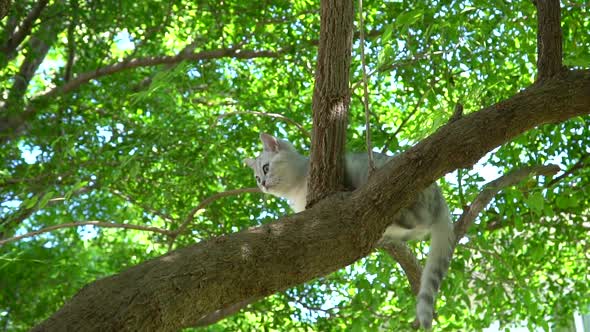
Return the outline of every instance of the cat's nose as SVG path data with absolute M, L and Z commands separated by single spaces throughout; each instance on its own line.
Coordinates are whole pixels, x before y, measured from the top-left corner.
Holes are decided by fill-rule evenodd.
M 261 184 L 263 185 L 261 186 L 266 186 L 266 184 L 265 180 L 262 180 Z

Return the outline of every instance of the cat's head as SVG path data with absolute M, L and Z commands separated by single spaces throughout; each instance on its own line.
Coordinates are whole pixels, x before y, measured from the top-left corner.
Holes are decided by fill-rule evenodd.
M 282 140 L 265 133 L 261 133 L 260 138 L 263 144 L 263 150 L 257 158 L 247 158 L 243 161 L 253 170 L 258 187 L 264 192 L 283 197 L 299 185 L 299 181 L 305 181 L 304 177 L 306 170 L 306 158 L 299 154 L 289 142 Z

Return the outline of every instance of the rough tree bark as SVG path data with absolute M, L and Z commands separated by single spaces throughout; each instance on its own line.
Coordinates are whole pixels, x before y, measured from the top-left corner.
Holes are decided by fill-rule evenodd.
M 538 72 L 536 80 L 541 81 L 552 77 L 564 71 L 565 69 L 562 64 L 562 33 L 560 24 L 561 20 L 560 15 L 560 0 L 536 0 L 534 2 L 537 8 L 537 52 L 538 56 L 537 63 L 537 70 Z
M 342 159 L 344 152 L 350 95 L 349 88 L 349 72 L 351 57 L 354 13 L 352 0 L 323 0 L 321 4 L 320 38 L 312 107 L 313 111 L 313 124 L 312 143 L 310 155 L 310 171 L 307 200 L 310 206 L 332 193 L 343 189 L 344 170 Z
M 269 295 L 331 272 L 348 265 L 371 252 L 388 223 L 388 219 L 408 204 L 417 193 L 439 177 L 458 168 L 471 166 L 491 149 L 538 125 L 563 121 L 572 117 L 590 113 L 590 71 L 579 71 L 547 80 L 541 85 L 536 85 L 507 100 L 466 116 L 446 125 L 408 151 L 398 156 L 375 174 L 366 185 L 351 193 L 341 193 L 327 197 L 312 208 L 301 213 L 280 218 L 276 222 L 187 247 L 138 265 L 118 274 L 95 282 L 85 287 L 56 313 L 33 330 L 38 331 L 92 330 L 109 331 L 115 330 L 170 331 L 193 325 L 208 314 L 254 297 Z

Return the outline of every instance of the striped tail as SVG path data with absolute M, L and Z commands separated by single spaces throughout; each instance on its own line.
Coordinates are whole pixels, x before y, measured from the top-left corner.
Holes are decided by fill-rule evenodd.
M 439 289 L 442 280 L 448 270 L 453 251 L 455 238 L 453 231 L 453 227 L 447 207 L 443 215 L 431 226 L 431 243 L 430 250 L 423 273 L 422 272 L 420 287 L 417 304 L 417 316 L 421 327 L 427 330 L 431 330 L 434 311 L 436 295 Z

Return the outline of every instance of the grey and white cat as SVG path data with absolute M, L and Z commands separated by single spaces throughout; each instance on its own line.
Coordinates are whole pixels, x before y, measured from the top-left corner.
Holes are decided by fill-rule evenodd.
M 432 324 L 435 298 L 442 280 L 449 266 L 453 248 L 454 237 L 452 224 L 448 207 L 437 185 L 433 184 L 420 193 L 415 203 L 411 206 L 401 210 L 393 219 L 391 224 L 384 233 L 381 241 L 403 241 L 421 239 L 427 235 L 431 234 L 431 244 L 428 258 L 422 275 L 417 304 L 417 316 L 421 326 L 426 329 L 430 329 Z M 263 151 L 256 159 L 247 158 L 243 161 L 253 169 L 258 186 L 262 191 L 288 200 L 290 205 L 295 212 L 305 211 L 307 190 L 307 180 L 309 165 L 309 159 L 299 153 L 290 143 L 261 132 L 260 137 L 263 144 Z M 358 188 L 368 180 L 368 157 L 366 153 L 345 154 L 345 184 L 347 188 Z M 374 153 L 374 159 L 376 168 L 381 167 L 392 158 L 383 154 Z

